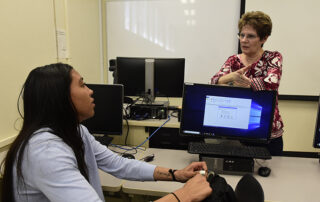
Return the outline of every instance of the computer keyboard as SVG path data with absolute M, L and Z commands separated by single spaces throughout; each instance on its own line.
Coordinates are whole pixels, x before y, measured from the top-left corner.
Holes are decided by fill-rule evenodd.
M 210 155 L 218 157 L 238 157 L 249 158 L 266 159 L 270 159 L 272 158 L 270 153 L 265 147 L 251 146 L 238 146 L 222 144 L 216 144 L 200 142 L 190 142 L 188 148 L 188 152 L 194 154 Z

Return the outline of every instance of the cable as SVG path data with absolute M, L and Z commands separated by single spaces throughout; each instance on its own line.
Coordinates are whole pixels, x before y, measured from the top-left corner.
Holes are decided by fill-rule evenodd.
M 125 145 L 127 145 L 127 140 L 129 132 L 129 125 L 128 118 L 128 114 L 126 109 L 124 109 L 125 114 L 125 118 L 127 126 L 127 133 L 125 139 Z
M 135 147 L 136 149 L 143 145 L 146 141 L 147 141 L 161 128 L 168 122 L 170 121 L 171 117 L 170 115 L 169 115 L 167 120 L 159 127 L 144 141 L 139 145 Z
M 137 152 L 137 148 L 132 147 L 128 148 L 123 147 L 115 144 L 110 144 L 108 145 L 121 149 L 126 151 L 124 152 L 120 152 L 113 150 L 109 148 L 110 150 L 116 153 L 118 153 L 122 154 L 127 152 L 128 151 L 135 150 L 135 152 L 130 154 L 136 154 Z
M 167 120 L 160 126 L 145 140 L 140 144 L 138 146 L 130 148 L 130 149 L 125 148 L 118 145 L 117 145 L 110 143 L 109 145 L 122 149 L 126 151 L 136 150 L 138 149 L 142 149 L 140 148 L 146 141 L 150 140 L 151 137 L 161 128 L 168 122 L 170 121 L 171 117 L 170 115 L 169 115 Z M 121 152 L 116 152 L 119 153 Z
M 178 112 L 179 111 L 173 111 L 169 114 L 173 117 L 178 118 Z M 176 112 L 177 114 L 175 114 Z
M 254 159 L 254 160 L 258 165 L 258 166 L 262 167 L 266 165 L 262 165 L 267 161 L 262 159 L 261 158 L 262 162 L 259 162 L 258 159 Z
M 125 114 L 125 118 L 127 126 L 127 133 L 125 139 L 125 145 L 127 145 L 127 140 L 129 133 L 129 129 L 130 129 L 128 120 L 129 116 L 129 115 L 127 111 L 130 107 L 138 101 L 140 101 L 138 100 L 142 97 L 139 97 L 130 104 L 128 104 L 124 110 Z

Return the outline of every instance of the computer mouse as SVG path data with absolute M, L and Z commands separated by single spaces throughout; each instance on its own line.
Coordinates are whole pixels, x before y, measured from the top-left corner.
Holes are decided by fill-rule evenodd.
M 258 173 L 260 176 L 267 177 L 270 175 L 271 171 L 271 169 L 267 167 L 261 167 L 258 169 Z
M 128 153 L 124 153 L 123 155 L 122 153 L 122 157 L 130 159 L 135 159 L 134 155 Z

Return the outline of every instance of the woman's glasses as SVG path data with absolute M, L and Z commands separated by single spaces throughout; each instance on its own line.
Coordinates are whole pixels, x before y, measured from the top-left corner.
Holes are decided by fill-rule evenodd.
M 253 40 L 253 39 L 257 38 L 257 35 L 249 34 L 245 35 L 247 34 L 239 33 L 241 34 L 237 34 L 238 39 L 242 40 L 245 39 L 245 38 L 249 40 Z

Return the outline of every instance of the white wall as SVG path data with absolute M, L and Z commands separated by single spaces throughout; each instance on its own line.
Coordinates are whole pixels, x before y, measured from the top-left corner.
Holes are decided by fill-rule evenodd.
M 246 11 L 260 10 L 270 15 L 273 23 L 273 29 L 272 33 L 264 47 L 266 49 L 273 50 L 277 50 L 281 52 L 283 56 L 283 74 L 279 91 L 280 94 L 298 95 L 310 95 L 319 96 L 320 90 L 320 81 L 319 83 L 320 73 L 319 69 L 320 65 L 320 60 L 318 60 L 320 41 L 319 37 L 320 35 L 320 14 L 319 10 L 320 6 L 320 1 L 312 0 L 246 0 Z
M 237 28 L 237 24 L 240 14 L 240 0 L 225 1 L 217 0 L 186 1 L 176 0 L 156 0 L 150 1 L 146 0 L 134 1 L 122 0 L 116 1 L 110 0 L 106 0 L 106 27 L 107 49 L 108 59 L 114 59 L 117 57 L 146 57 L 185 58 L 185 82 L 208 83 L 213 75 L 218 71 L 229 56 L 237 53 L 238 49 Z M 110 84 L 114 80 L 109 76 Z

